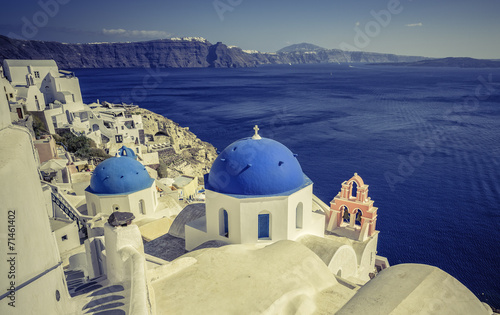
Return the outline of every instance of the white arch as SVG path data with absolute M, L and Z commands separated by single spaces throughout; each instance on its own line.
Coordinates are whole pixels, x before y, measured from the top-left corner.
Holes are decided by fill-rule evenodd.
M 356 253 L 352 247 L 348 245 L 343 245 L 337 249 L 330 262 L 328 265 L 329 270 L 334 274 L 338 274 L 339 271 L 341 271 L 341 277 L 346 278 L 357 275 L 358 270 L 357 269 L 358 262 L 357 261 L 357 257 Z

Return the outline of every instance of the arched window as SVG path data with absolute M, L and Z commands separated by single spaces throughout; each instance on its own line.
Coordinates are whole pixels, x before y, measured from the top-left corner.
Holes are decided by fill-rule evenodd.
M 350 215 L 347 207 L 345 206 L 343 206 L 342 209 L 343 209 L 342 216 L 344 222 L 349 223 L 350 223 Z
M 359 208 L 356 213 L 355 222 L 356 225 L 361 225 L 361 222 L 362 212 Z
M 271 239 L 271 215 L 270 213 L 266 211 L 262 211 L 262 212 L 258 214 L 258 238 L 261 239 Z
M 145 213 L 146 215 L 145 202 L 142 198 L 139 202 L 139 213 L 144 215 Z
M 301 202 L 297 205 L 296 210 L 296 228 L 299 229 L 303 228 L 303 203 Z
M 225 237 L 229 237 L 228 220 L 228 212 L 224 209 L 220 209 L 219 212 L 219 233 L 220 235 Z
M 356 197 L 357 195 L 357 190 L 358 186 L 356 182 L 354 181 L 352 181 L 351 186 L 351 195 L 352 197 Z
M 38 99 L 36 95 L 34 97 L 36 106 L 38 111 L 40 110 L 40 107 Z

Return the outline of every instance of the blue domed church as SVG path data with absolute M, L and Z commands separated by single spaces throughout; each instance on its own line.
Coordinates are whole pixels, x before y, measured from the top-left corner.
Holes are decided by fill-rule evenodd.
M 88 214 L 94 216 L 99 213 L 110 215 L 114 211 L 131 212 L 137 217 L 153 213 L 157 206 L 157 199 L 154 179 L 150 177 L 145 167 L 137 160 L 133 150 L 123 147 L 118 152 L 117 156 L 109 158 L 98 165 L 94 171 L 91 178 L 90 184 L 85 191 L 87 204 Z
M 312 212 L 312 181 L 304 174 L 296 156 L 284 145 L 274 140 L 260 137 L 256 126 L 254 136 L 236 141 L 223 150 L 214 162 L 209 174 L 205 177 L 206 199 L 206 215 L 185 225 L 186 250 L 191 250 L 207 241 L 216 240 L 234 244 L 249 243 L 270 243 L 280 240 L 294 240 L 303 235 L 308 234 L 324 236 L 325 219 L 323 215 Z

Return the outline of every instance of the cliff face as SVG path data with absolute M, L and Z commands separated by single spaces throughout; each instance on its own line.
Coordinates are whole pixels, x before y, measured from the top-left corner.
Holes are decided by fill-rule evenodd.
M 0 35 L 0 59 L 54 59 L 60 68 L 110 68 L 133 67 L 206 67 L 211 66 L 206 58 L 211 45 L 207 42 L 197 41 L 180 41 L 162 40 L 146 42 L 124 43 L 80 44 L 66 44 L 55 42 L 15 40 Z
M 54 59 L 61 69 L 82 68 L 126 68 L 152 67 L 169 68 L 194 67 L 214 67 L 218 68 L 233 67 L 250 67 L 265 64 L 282 64 L 366 62 L 411 62 L 426 59 L 422 57 L 400 56 L 385 54 L 322 49 L 311 51 L 295 51 L 275 53 L 247 53 L 236 47 L 230 48 L 222 43 L 212 44 L 207 41 L 199 40 L 174 40 L 168 39 L 143 42 L 121 43 L 75 44 L 67 44 L 56 42 L 11 39 L 0 35 L 0 60 L 7 59 Z
M 256 58 L 251 55 L 244 52 L 239 48 L 229 48 L 225 45 L 220 42 L 210 47 L 208 55 L 207 60 L 212 67 L 220 68 L 221 67 L 251 67 L 260 64 Z
M 367 52 L 351 52 L 334 49 L 322 49 L 324 50 L 319 50 L 304 52 L 305 51 L 284 52 L 273 54 L 263 54 L 271 64 L 285 64 L 289 63 L 294 64 L 306 64 L 329 63 L 371 63 L 376 62 L 380 63 L 395 62 L 412 62 L 426 59 L 425 57 L 413 56 L 403 56 L 391 54 L 387 54 Z
M 392 63 L 389 65 L 402 66 L 427 67 L 448 67 L 471 68 L 500 68 L 500 61 L 494 60 L 489 60 L 469 58 L 459 57 L 450 57 L 446 58 L 427 60 L 422 60 L 414 62 Z M 379 65 L 378 63 L 373 65 Z
M 182 174 L 196 176 L 203 181 L 203 175 L 209 171 L 213 162 L 217 156 L 216 149 L 209 143 L 201 141 L 196 135 L 189 131 L 189 128 L 180 127 L 178 124 L 167 118 L 142 108 L 131 109 L 132 113 L 141 114 L 145 133 L 153 135 L 160 133 L 169 137 L 171 147 L 163 150 L 159 151 L 160 167 L 165 167 L 169 177 L 174 178 Z

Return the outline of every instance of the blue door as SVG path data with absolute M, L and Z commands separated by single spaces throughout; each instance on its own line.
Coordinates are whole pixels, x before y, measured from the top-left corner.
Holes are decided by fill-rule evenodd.
M 259 214 L 258 217 L 258 238 L 269 238 L 269 214 Z

